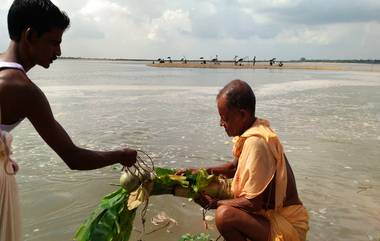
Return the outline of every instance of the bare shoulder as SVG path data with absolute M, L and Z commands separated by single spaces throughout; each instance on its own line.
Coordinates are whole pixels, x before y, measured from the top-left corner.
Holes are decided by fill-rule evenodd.
M 7 92 L 12 91 L 20 91 L 26 88 L 33 88 L 33 84 L 31 80 L 28 78 L 26 74 L 19 70 L 15 69 L 4 69 L 0 71 L 0 91 L 3 91 L 2 90 Z
M 16 69 L 8 68 L 10 69 L 2 69 L 0 72 L 0 80 L 2 84 L 11 84 L 20 83 L 24 81 L 25 79 L 29 79 L 28 78 L 25 74 L 25 73 L 20 70 Z M 9 82 L 10 81 L 12 82 Z
M 38 86 L 31 81 L 26 74 L 19 70 L 15 69 L 4 69 L 0 71 L 0 103 L 2 107 L 4 113 L 8 116 L 10 121 L 17 119 L 21 119 L 27 117 L 28 113 L 33 105 L 39 105 L 44 102 L 46 98 Z
M 31 95 L 41 94 L 41 90 L 30 80 L 26 74 L 19 70 L 15 69 L 5 69 L 0 71 L 0 93 L 9 96 L 16 96 L 18 100 L 20 100 L 28 97 Z

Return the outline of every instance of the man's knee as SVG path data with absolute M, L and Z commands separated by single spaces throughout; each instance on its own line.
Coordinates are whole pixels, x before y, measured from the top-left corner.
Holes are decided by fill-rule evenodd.
M 234 219 L 236 218 L 236 212 L 235 208 L 229 206 L 224 205 L 220 206 L 216 209 L 215 218 L 215 223 L 219 231 L 227 228 L 231 228 L 232 227 L 234 223 Z

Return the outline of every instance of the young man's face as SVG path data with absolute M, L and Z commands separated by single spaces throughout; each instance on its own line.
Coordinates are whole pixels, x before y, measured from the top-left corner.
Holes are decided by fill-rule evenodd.
M 234 108 L 230 108 L 232 109 L 227 108 L 226 96 L 222 94 L 217 101 L 217 104 L 218 110 L 220 117 L 220 126 L 224 127 L 225 130 L 228 136 L 232 137 L 235 136 L 240 136 L 245 130 L 244 131 L 245 122 L 245 118 L 244 114 L 241 110 Z
M 44 33 L 38 37 L 37 34 L 34 34 L 32 45 L 33 45 L 33 51 L 32 53 L 34 58 L 35 64 L 40 65 L 47 69 L 53 61 L 59 56 L 61 55 L 61 51 L 60 46 L 62 39 L 62 37 L 64 30 L 56 28 L 53 28 L 49 31 Z

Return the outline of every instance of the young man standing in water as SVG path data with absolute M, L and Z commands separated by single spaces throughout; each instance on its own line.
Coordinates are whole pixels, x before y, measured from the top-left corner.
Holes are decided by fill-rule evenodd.
M 61 53 L 60 45 L 64 31 L 68 28 L 70 21 L 66 14 L 62 12 L 49 0 L 15 0 L 11 6 L 8 15 L 8 29 L 11 40 L 8 49 L 0 55 L 0 158 L 0 241 L 21 241 L 20 232 L 18 198 L 14 174 L 18 171 L 18 166 L 10 157 L 10 136 L 5 131 L 9 132 L 26 117 L 30 121 L 36 130 L 46 143 L 60 156 L 70 169 L 81 170 L 87 170 L 99 168 L 118 163 L 127 166 L 133 165 L 136 161 L 137 151 L 128 148 L 112 151 L 94 151 L 81 148 L 76 146 L 63 128 L 54 118 L 48 100 L 42 91 L 30 80 L 26 74 L 30 69 L 37 65 L 47 68 Z
M 308 214 L 298 196 L 294 175 L 286 157 L 278 137 L 271 128 L 267 120 L 256 118 L 255 113 L 256 100 L 253 91 L 247 83 L 240 80 L 233 80 L 220 91 L 217 97 L 217 105 L 220 117 L 220 126 L 224 127 L 228 136 L 234 137 L 234 146 L 233 150 L 234 160 L 223 165 L 206 169 L 209 174 L 223 175 L 229 178 L 233 178 L 231 189 L 234 198 L 227 200 L 216 200 L 205 194 L 195 201 L 205 208 L 217 209 L 215 220 L 217 228 L 226 241 L 244 241 L 248 239 L 258 241 L 276 240 L 291 241 L 305 241 L 308 228 Z M 194 173 L 198 169 L 192 169 Z

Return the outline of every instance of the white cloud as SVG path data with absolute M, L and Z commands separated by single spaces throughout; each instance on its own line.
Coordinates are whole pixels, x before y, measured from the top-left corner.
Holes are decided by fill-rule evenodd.
M 273 19 L 268 16 L 264 14 L 260 14 L 260 11 L 256 12 L 254 9 L 246 7 L 242 7 L 244 8 L 241 8 L 242 13 L 243 13 L 250 16 L 252 18 L 253 22 L 259 25 L 264 25 L 273 23 Z
M 195 10 L 199 13 L 205 15 L 214 15 L 218 12 L 218 8 L 217 7 L 214 3 L 205 1 L 203 2 L 201 2 L 197 8 L 193 10 Z
M 342 34 L 338 31 L 340 27 L 333 26 L 335 27 L 331 27 L 307 28 L 299 28 L 287 29 L 285 30 L 275 37 L 276 41 L 290 44 L 299 45 L 299 44 L 306 45 L 304 44 L 311 45 L 327 45 L 335 42 L 340 39 Z
M 126 19 L 128 17 L 129 13 L 128 9 L 111 1 L 103 0 L 89 0 L 84 7 L 80 9 L 79 14 L 80 14 L 93 20 L 96 22 L 101 23 L 116 23 L 120 24 L 121 23 L 117 21 L 122 21 Z
M 2 0 L 2 4 L 0 4 L 0 10 L 5 10 L 3 11 L 8 12 L 8 10 L 11 5 L 13 1 L 14 0 Z
M 270 1 L 264 1 L 267 2 L 271 3 L 272 6 L 277 7 L 292 7 L 297 5 L 302 1 L 298 0 L 274 0 Z
M 64 35 L 62 48 L 64 56 L 115 57 L 122 58 L 150 58 L 161 57 L 167 54 L 171 56 L 182 56 L 198 58 L 202 55 L 208 58 L 217 54 L 222 58 L 231 58 L 235 55 L 255 55 L 263 57 L 280 56 L 284 58 L 315 57 L 344 58 L 354 58 L 358 56 L 365 58 L 378 58 L 380 51 L 379 41 L 380 37 L 380 0 L 335 0 L 326 5 L 326 0 L 309 1 L 305 0 L 224 0 L 162 0 L 158 3 L 150 0 L 129 1 L 121 0 L 52 0 L 71 17 L 71 27 Z M 6 15 L 12 0 L 2 0 L 0 7 L 0 53 L 8 46 L 8 37 L 6 25 Z
M 192 28 L 191 21 L 189 17 L 189 13 L 184 11 L 181 9 L 177 9 L 175 10 L 169 10 L 165 11 L 161 17 L 156 19 L 152 19 L 151 28 L 148 34 L 147 33 L 147 38 L 151 40 L 156 40 L 163 41 L 182 34 L 191 32 Z
M 289 8 L 297 6 L 303 0 L 254 0 L 256 1 L 248 0 L 239 0 L 237 1 L 241 6 L 251 8 L 249 9 L 259 10 L 271 8 Z

